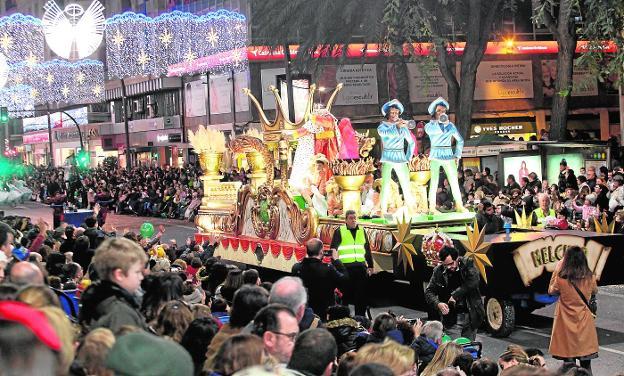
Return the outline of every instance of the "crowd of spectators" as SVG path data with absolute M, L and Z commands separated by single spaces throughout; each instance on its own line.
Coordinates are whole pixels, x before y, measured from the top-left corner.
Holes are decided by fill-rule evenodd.
M 36 167 L 26 181 L 33 191 L 33 199 L 43 202 L 55 202 L 58 198 L 77 208 L 92 208 L 98 203 L 102 209 L 99 221 L 103 221 L 107 212 L 112 209 L 115 213 L 143 216 L 157 216 L 192 221 L 200 206 L 202 196 L 201 169 L 188 165 L 181 168 L 139 166 L 130 171 L 120 168 L 102 167 L 81 171 L 74 169 Z
M 525 349 L 512 345 L 496 360 L 480 358 L 468 347 L 444 340 L 442 323 L 438 321 L 412 321 L 388 312 L 379 313 L 372 321 L 362 316 L 353 316 L 347 305 L 311 305 L 313 283 L 295 276 L 283 277 L 274 282 L 263 281 L 257 271 L 226 264 L 213 256 L 218 237 L 199 245 L 190 240 L 182 246 L 163 241 L 164 227 L 150 240 L 130 231 L 123 234 L 110 233 L 99 227 L 95 218 L 89 218 L 83 227 L 63 226 L 51 229 L 42 219 L 33 224 L 29 218 L 7 217 L 0 224 L 0 363 L 5 375 L 266 375 L 475 375 L 588 375 L 586 371 L 569 362 L 552 372 L 545 367 L 544 355 L 539 349 Z M 318 239 L 307 242 L 308 258 L 318 256 Z M 333 260 L 337 267 L 336 282 L 340 280 L 340 261 Z

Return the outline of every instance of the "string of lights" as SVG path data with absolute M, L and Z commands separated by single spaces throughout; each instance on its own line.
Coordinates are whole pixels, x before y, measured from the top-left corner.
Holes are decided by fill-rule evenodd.
M 32 65 L 43 61 L 44 57 L 44 38 L 42 22 L 39 19 L 29 16 L 17 13 L 9 16 L 0 18 L 0 50 L 6 57 L 9 64 L 22 62 L 26 62 Z
M 239 71 L 247 69 L 247 56 L 239 51 L 246 46 L 247 38 L 246 18 L 242 14 L 225 10 L 221 10 L 200 16 L 189 13 L 176 11 L 163 14 L 155 18 L 151 18 L 144 15 L 128 12 L 109 18 L 106 23 L 106 49 L 109 78 L 121 78 L 133 76 L 150 75 L 156 76 L 168 74 L 171 66 L 185 64 L 188 70 L 181 69 L 175 70 L 181 74 L 205 72 L 209 71 L 214 73 L 232 70 Z M 196 64 L 203 59 L 204 64 Z M 206 64 L 206 58 L 211 62 Z
M 8 79 L 9 67 L 6 57 L 1 51 L 0 54 L 0 88 L 4 87 Z
M 14 85 L 16 86 L 6 87 L 0 89 L 0 106 L 7 107 L 11 118 L 29 117 L 34 115 L 34 102 L 30 94 L 32 89 L 30 86 L 24 85 Z
M 59 60 L 51 60 L 32 66 L 23 62 L 11 66 L 9 77 L 9 87 L 23 85 L 31 88 L 29 95 L 36 104 L 51 103 L 84 104 L 100 102 L 104 100 L 104 66 L 102 62 L 94 60 L 82 60 L 74 62 Z

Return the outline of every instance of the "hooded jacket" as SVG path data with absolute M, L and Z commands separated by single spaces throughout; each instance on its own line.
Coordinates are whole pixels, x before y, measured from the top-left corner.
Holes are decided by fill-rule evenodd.
M 358 333 L 367 332 L 356 320 L 347 317 L 344 318 L 327 322 L 325 326 L 327 330 L 331 333 L 336 341 L 338 349 L 338 358 L 345 353 L 357 349 L 356 340 Z
M 81 300 L 82 306 L 79 317 L 79 322 L 84 328 L 89 330 L 99 327 L 105 327 L 116 333 L 123 325 L 134 326 L 147 331 L 149 329 L 143 315 L 139 310 L 139 306 L 136 300 L 129 292 L 111 281 L 103 280 L 93 283 L 82 295 Z

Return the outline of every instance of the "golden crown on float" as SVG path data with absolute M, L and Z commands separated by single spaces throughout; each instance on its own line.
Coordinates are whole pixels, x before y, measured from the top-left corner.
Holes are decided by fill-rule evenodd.
M 247 87 L 242 90 L 250 99 L 258 111 L 261 125 L 264 133 L 264 141 L 267 143 L 277 143 L 283 131 L 296 130 L 312 118 L 314 95 L 316 88 L 316 84 L 311 84 L 308 90 L 308 98 L 304 114 L 300 120 L 294 123 L 290 121 L 287 117 L 279 91 L 274 85 L 270 85 L 269 90 L 274 94 L 276 106 L 276 116 L 274 121 L 269 121 L 260 103 Z M 331 112 L 331 108 L 338 92 L 342 89 L 343 84 L 339 83 L 332 93 L 325 107 L 328 112 Z

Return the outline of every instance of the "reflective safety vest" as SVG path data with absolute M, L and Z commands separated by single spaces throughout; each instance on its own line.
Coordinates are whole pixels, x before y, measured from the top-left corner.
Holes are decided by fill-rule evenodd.
M 536 219 L 538 223 L 538 225 L 544 225 L 544 221 L 547 216 L 550 217 L 556 217 L 556 213 L 554 209 L 549 209 L 548 214 L 544 213 L 542 209 L 538 208 L 533 211 L 533 213 L 536 217 Z
M 364 230 L 360 228 L 357 229 L 355 239 L 353 237 L 352 233 L 345 225 L 339 227 L 341 238 L 341 242 L 337 250 L 339 260 L 344 264 L 359 262 L 365 262 L 365 246 L 366 240 Z

